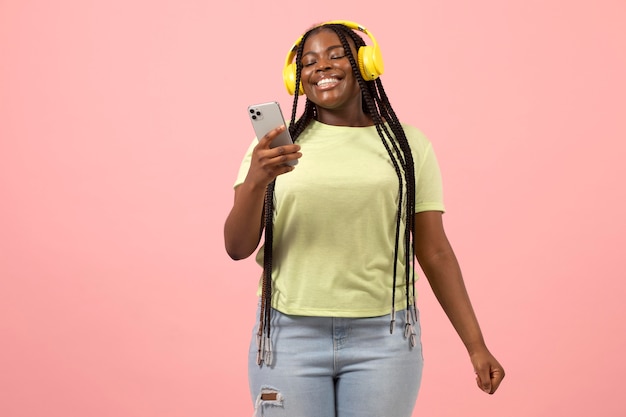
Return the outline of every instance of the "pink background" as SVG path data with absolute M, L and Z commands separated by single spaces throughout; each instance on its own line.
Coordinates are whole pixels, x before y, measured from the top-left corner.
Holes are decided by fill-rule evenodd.
M 244 109 L 253 102 L 278 99 L 287 111 L 292 107 L 280 79 L 284 57 L 292 42 L 311 24 L 330 19 L 350 19 L 366 25 L 380 41 L 386 65 L 384 84 L 401 119 L 421 128 L 433 142 L 442 166 L 448 212 L 444 218 L 489 345 L 505 367 L 508 375 L 496 396 L 486 396 L 475 387 L 471 366 L 461 344 L 423 280 L 419 284 L 426 367 L 415 416 L 622 416 L 626 359 L 624 249 L 626 245 L 626 162 L 626 3 L 622 0 L 499 0 L 404 2 L 404 6 L 381 2 L 252 2 L 79 0 L 49 1 L 0 0 L 0 415 L 4 417 L 131 416 L 160 417 L 239 416 L 252 415 L 246 376 L 246 350 L 254 313 L 257 267 L 251 259 L 236 263 L 223 250 L 222 225 L 232 201 L 232 183 L 242 154 L 253 136 Z

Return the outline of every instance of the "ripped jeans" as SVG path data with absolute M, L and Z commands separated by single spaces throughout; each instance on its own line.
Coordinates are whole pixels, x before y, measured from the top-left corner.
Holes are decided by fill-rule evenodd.
M 272 310 L 271 335 L 273 350 L 273 360 L 270 366 L 257 364 L 257 345 L 256 338 L 258 323 L 253 330 L 249 353 L 249 384 L 256 417 L 410 417 L 416 401 L 422 374 L 423 361 L 420 334 L 419 315 L 414 327 L 417 337 L 415 346 L 411 347 L 404 333 L 405 311 L 398 311 L 394 333 L 389 332 L 390 315 L 368 318 L 343 318 L 291 316 Z

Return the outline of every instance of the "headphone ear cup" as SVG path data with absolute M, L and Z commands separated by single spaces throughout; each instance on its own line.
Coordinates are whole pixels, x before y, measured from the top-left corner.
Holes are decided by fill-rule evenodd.
M 358 51 L 358 60 L 359 68 L 364 79 L 364 80 L 369 81 L 374 80 L 384 73 L 384 65 L 381 52 L 378 47 L 370 46 L 361 46 Z
M 296 63 L 290 63 L 284 67 L 283 72 L 283 79 L 287 90 L 290 95 L 295 95 L 295 84 L 297 69 Z M 304 93 L 301 82 L 300 84 L 299 89 L 299 95 L 303 95 Z

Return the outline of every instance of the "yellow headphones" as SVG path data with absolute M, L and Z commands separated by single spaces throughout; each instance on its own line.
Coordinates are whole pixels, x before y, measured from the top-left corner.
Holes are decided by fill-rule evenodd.
M 372 42 L 372 46 L 362 46 L 358 49 L 357 60 L 360 72 L 364 80 L 368 81 L 377 79 L 384 71 L 384 65 L 380 49 L 374 37 L 365 27 L 353 22 L 340 20 L 321 23 L 318 27 L 330 24 L 340 24 L 354 30 L 362 32 L 370 38 Z M 287 55 L 283 72 L 283 79 L 289 95 L 294 95 L 297 66 L 295 62 L 292 62 L 296 56 L 298 47 L 304 36 L 303 34 L 294 44 Z M 304 94 L 301 82 L 298 90 L 300 95 Z

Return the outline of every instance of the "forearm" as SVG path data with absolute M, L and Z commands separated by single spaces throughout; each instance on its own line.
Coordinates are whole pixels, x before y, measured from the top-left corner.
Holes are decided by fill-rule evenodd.
M 434 254 L 420 262 L 421 266 L 438 301 L 470 354 L 478 350 L 486 348 L 483 336 L 464 283 L 459 265 L 451 247 Z
M 251 185 L 245 182 L 235 190 L 235 202 L 225 222 L 224 229 L 224 237 L 226 250 L 230 257 L 237 260 L 246 258 L 252 254 L 258 246 L 260 240 L 263 222 L 262 218 L 265 192 L 265 188 Z

